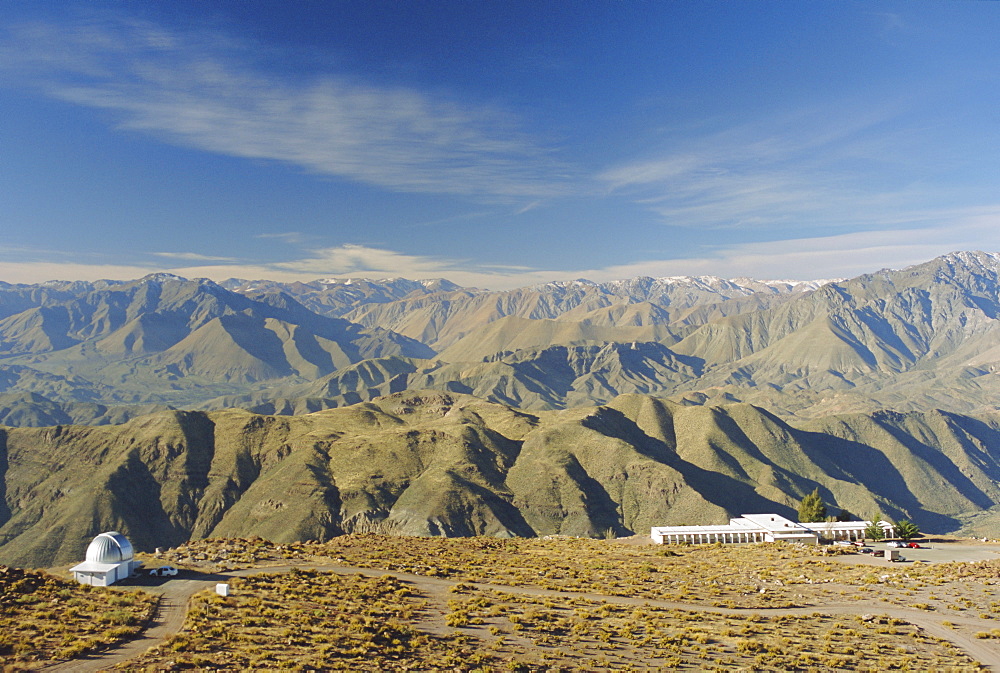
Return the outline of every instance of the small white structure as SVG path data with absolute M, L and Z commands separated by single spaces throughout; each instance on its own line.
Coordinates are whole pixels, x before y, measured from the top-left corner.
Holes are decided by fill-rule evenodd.
M 801 542 L 807 544 L 817 544 L 820 539 L 839 540 L 863 539 L 865 530 L 871 521 L 798 523 L 776 514 L 745 514 L 738 518 L 731 519 L 729 525 L 651 527 L 651 539 L 658 544 L 682 543 L 739 543 L 785 541 Z M 887 537 L 893 536 L 895 532 L 892 524 L 881 522 Z
M 227 583 L 220 583 L 216 585 L 215 590 L 218 595 L 224 597 L 229 596 L 230 585 Z
M 100 533 L 89 545 L 84 562 L 70 569 L 77 581 L 81 583 L 96 586 L 108 586 L 120 580 L 128 578 L 142 564 L 134 559 L 133 547 L 124 535 L 115 531 Z

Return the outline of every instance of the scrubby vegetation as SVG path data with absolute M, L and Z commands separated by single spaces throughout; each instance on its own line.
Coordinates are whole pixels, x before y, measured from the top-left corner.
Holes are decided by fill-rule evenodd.
M 297 543 L 279 546 L 260 540 L 252 551 L 242 550 L 240 558 L 268 559 L 274 564 L 303 561 L 330 562 L 357 567 L 397 571 L 438 578 L 609 595 L 660 599 L 666 596 L 723 607 L 790 607 L 803 604 L 800 595 L 803 587 L 847 580 L 860 582 L 870 569 L 850 568 L 834 562 L 835 556 L 852 552 L 841 547 L 809 547 L 779 544 L 684 546 L 667 547 L 623 544 L 585 538 L 425 538 L 357 534 L 338 537 L 323 543 Z M 238 546 L 230 541 L 205 540 L 189 543 L 169 552 L 164 558 L 180 564 L 202 563 L 212 570 L 237 567 L 236 556 L 220 550 Z
M 0 659 L 4 671 L 33 670 L 55 659 L 71 659 L 93 651 L 107 648 L 140 632 L 154 609 L 156 598 L 149 594 L 86 586 L 54 577 L 45 573 L 0 566 Z
M 585 539 L 408 538 L 355 534 L 324 542 L 276 544 L 257 538 L 204 540 L 161 553 L 157 562 L 186 566 L 189 580 L 221 569 L 242 567 L 230 580 L 230 596 L 204 591 L 193 597 L 183 630 L 140 657 L 120 664 L 126 670 L 569 670 L 594 669 L 901 670 L 979 669 L 979 665 L 952 643 L 922 630 L 932 619 L 968 642 L 989 643 L 1000 636 L 1000 604 L 994 597 L 1000 561 L 875 566 L 851 563 L 852 549 L 779 544 L 660 546 Z M 0 586 L 0 655 L 9 670 L 23 670 L 97 649 L 136 633 L 155 601 L 146 594 L 86 587 L 38 573 L 4 569 Z M 218 578 L 204 575 L 208 587 Z
M 927 636 L 902 620 L 884 616 L 836 616 L 816 614 L 767 618 L 750 611 L 737 616 L 643 605 L 617 605 L 589 599 L 568 597 L 561 600 L 486 590 L 462 590 L 460 599 L 449 601 L 448 622 L 465 628 L 487 628 L 494 639 L 490 650 L 515 658 L 529 655 L 528 668 L 536 670 L 551 666 L 563 671 L 596 667 L 667 669 L 813 670 L 818 669 L 926 670 L 972 663 L 950 646 Z M 515 644 L 520 641 L 534 646 L 522 654 Z
M 138 660 L 128 662 L 123 668 L 133 670 L 170 663 L 175 668 L 211 668 L 232 670 L 292 668 L 298 670 L 403 670 L 464 667 L 495 659 L 478 653 L 478 641 L 458 634 L 434 634 L 415 626 L 423 600 L 403 582 L 391 577 L 370 577 L 295 569 L 287 573 L 258 575 L 234 581 L 232 595 L 224 597 L 206 591 L 193 598 L 184 631 Z
M 400 574 L 376 579 L 301 572 L 270 577 L 265 586 L 245 579 L 228 599 L 202 596 L 187 632 L 144 660 L 149 666 L 182 661 L 201 666 L 292 666 L 296 658 L 283 653 L 337 623 L 345 634 L 334 641 L 318 640 L 326 653 L 302 659 L 317 668 L 448 668 L 496 670 L 554 668 L 602 667 L 809 669 L 861 668 L 922 670 L 951 667 L 977 668 L 972 660 L 948 642 L 937 640 L 902 618 L 885 613 L 885 608 L 980 619 L 979 629 L 964 623 L 953 628 L 983 640 L 981 620 L 1000 617 L 1000 604 L 990 600 L 1000 561 L 932 565 L 878 566 L 849 564 L 852 549 L 778 544 L 675 546 L 637 545 L 587 539 L 408 538 L 353 534 L 328 541 L 277 545 L 263 541 L 205 540 L 165 552 L 165 559 L 203 565 L 207 571 L 243 558 L 274 565 L 359 568 Z M 381 624 L 394 624 L 393 640 L 406 647 L 376 655 L 371 645 L 351 639 L 336 615 L 368 615 Z M 214 655 L 197 619 L 223 620 L 235 654 Z M 312 604 L 320 586 L 330 586 L 331 603 Z M 382 639 L 378 632 L 356 631 L 356 638 Z M 266 618 L 264 623 L 246 612 L 255 606 Z M 882 609 L 865 609 L 856 601 L 876 602 Z M 277 624 L 296 629 L 280 635 Z
M 164 553 L 162 560 L 209 570 L 301 563 L 329 564 L 392 571 L 462 582 L 470 582 L 647 599 L 671 599 L 716 607 L 759 609 L 820 606 L 835 600 L 847 602 L 875 597 L 889 605 L 910 606 L 918 595 L 939 610 L 949 606 L 948 595 L 975 595 L 974 603 L 981 612 L 991 612 L 989 597 L 1000 576 L 1000 560 L 965 563 L 886 565 L 880 566 L 849 564 L 840 560 L 857 556 L 852 548 L 771 543 L 736 545 L 637 545 L 582 538 L 432 538 L 358 534 L 337 537 L 326 542 L 309 542 L 280 545 L 265 541 L 205 540 L 192 542 Z M 934 587 L 944 587 L 936 597 Z
M 263 574 L 236 581 L 228 598 L 204 592 L 194 598 L 184 632 L 122 668 L 156 670 L 166 668 L 336 670 L 557 670 L 699 668 L 704 670 L 742 668 L 759 670 L 824 669 L 924 670 L 953 667 L 976 668 L 971 660 L 947 643 L 927 636 L 902 620 L 886 616 L 834 616 L 817 613 L 767 618 L 750 611 L 735 615 L 652 606 L 641 601 L 626 605 L 570 593 L 533 595 L 428 579 L 429 587 L 384 576 L 343 575 L 313 570 L 295 570 L 285 573 Z M 444 583 L 446 591 L 433 588 Z

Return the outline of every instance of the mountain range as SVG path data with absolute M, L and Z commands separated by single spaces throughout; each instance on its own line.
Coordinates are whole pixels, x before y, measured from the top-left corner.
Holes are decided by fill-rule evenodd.
M 831 510 L 912 519 L 926 532 L 954 531 L 974 513 L 991 518 L 1000 494 L 1000 414 L 971 417 L 937 411 L 843 415 L 791 425 L 753 405 L 687 406 L 643 395 L 621 395 L 605 405 L 555 411 L 528 412 L 466 395 L 408 390 L 370 402 L 298 416 L 260 415 L 241 410 L 157 412 L 119 425 L 0 429 L 0 563 L 43 567 L 75 562 L 95 532 L 112 529 L 124 532 L 138 549 L 152 550 L 206 537 L 259 535 L 275 541 L 322 540 L 342 533 L 370 531 L 394 534 L 524 536 L 555 534 L 602 537 L 644 533 L 653 525 L 723 521 L 734 512 L 773 512 L 792 517 L 801 498 L 817 487 Z
M 265 413 L 301 413 L 351 404 L 407 389 L 431 389 L 465 393 L 534 411 L 604 403 L 623 393 L 649 394 L 689 404 L 750 402 L 788 418 L 890 409 L 980 413 L 996 409 L 1000 355 L 1000 257 L 991 253 L 961 251 L 901 270 L 885 270 L 851 279 L 812 282 L 732 280 L 709 277 L 638 278 L 607 283 L 576 280 L 502 291 L 461 288 L 445 280 L 321 280 L 306 284 L 231 279 L 222 283 L 158 274 L 134 281 L 53 282 L 36 285 L 0 284 L 0 422 L 10 425 L 117 422 L 154 409 L 216 409 L 234 406 Z
M 109 528 L 126 532 L 142 550 L 202 537 L 260 535 L 274 540 L 319 539 L 355 530 L 425 535 L 626 535 L 656 525 L 716 522 L 747 511 L 773 511 L 793 517 L 798 500 L 817 487 L 830 507 L 913 520 L 925 531 L 1000 534 L 1000 327 L 1000 254 L 963 251 L 900 270 L 885 270 L 851 279 L 806 283 L 680 277 L 597 283 L 582 280 L 501 291 L 460 288 L 447 281 L 363 280 L 293 283 L 191 280 L 160 273 L 137 280 L 0 285 L 0 562 L 38 566 L 74 561 L 90 536 Z

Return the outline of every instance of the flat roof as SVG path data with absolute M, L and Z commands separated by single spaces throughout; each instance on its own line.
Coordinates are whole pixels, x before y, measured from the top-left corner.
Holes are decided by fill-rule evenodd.
M 759 533 L 764 531 L 757 528 L 745 527 L 739 527 L 731 525 L 692 525 L 688 526 L 676 526 L 652 527 L 658 534 L 681 533 L 736 533 L 740 532 L 745 533 Z
M 771 532 L 780 532 L 784 533 L 796 530 L 806 530 L 806 528 L 800 524 L 776 514 L 743 514 L 740 518 L 747 520 Z
M 815 537 L 818 532 L 847 531 L 856 531 L 868 526 L 872 522 L 864 521 L 840 522 L 816 522 L 802 523 L 794 522 L 780 515 L 779 514 L 745 514 L 730 520 L 729 525 L 700 525 L 652 527 L 651 532 L 656 535 L 679 534 L 695 534 L 754 533 L 766 533 L 783 537 Z M 893 527 L 892 523 L 882 522 L 882 527 L 889 529 Z
M 833 530 L 852 530 L 869 526 L 873 522 L 867 521 L 853 521 L 849 522 L 812 522 L 808 523 L 809 527 L 814 529 Z M 890 528 L 894 525 L 883 520 L 880 525 L 884 528 Z
M 118 567 L 122 563 L 112 563 L 114 564 L 86 561 L 71 568 L 70 567 L 70 572 L 108 572 Z

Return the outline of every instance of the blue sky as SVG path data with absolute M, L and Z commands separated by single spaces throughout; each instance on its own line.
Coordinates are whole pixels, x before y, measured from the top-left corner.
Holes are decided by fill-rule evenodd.
M 336 276 L 447 278 L 463 284 L 500 288 L 561 279 L 702 274 L 804 279 L 844 277 L 888 267 L 896 268 L 959 249 L 1000 250 L 1000 4 L 993 2 L 832 2 L 788 1 L 428 2 L 25 2 L 6 2 L 0 11 L 0 280 L 132 278 L 164 269 L 190 277 L 308 279 Z

